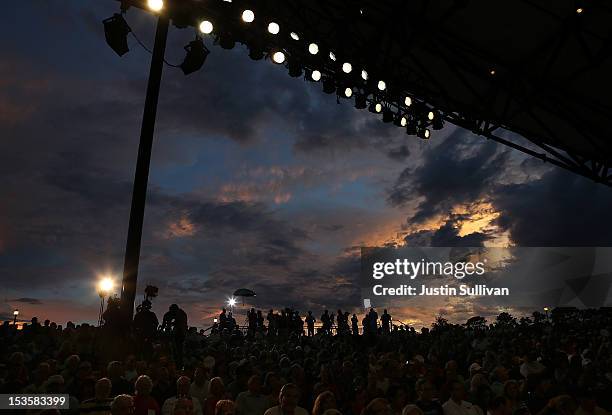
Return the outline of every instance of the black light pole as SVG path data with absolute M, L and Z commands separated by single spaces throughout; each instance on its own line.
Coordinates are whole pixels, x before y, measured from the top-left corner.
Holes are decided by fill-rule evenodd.
M 132 321 L 136 291 L 142 234 L 146 197 L 156 115 L 164 58 L 169 22 L 169 18 L 162 13 L 158 19 L 146 95 L 134 182 L 124 265 L 121 295 L 121 310 L 127 324 Z

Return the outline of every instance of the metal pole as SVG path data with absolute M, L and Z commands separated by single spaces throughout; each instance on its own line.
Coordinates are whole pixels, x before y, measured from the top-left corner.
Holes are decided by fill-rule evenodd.
M 136 291 L 142 234 L 146 197 L 150 163 L 157 106 L 164 60 L 165 49 L 169 24 L 169 18 L 161 14 L 158 19 L 146 95 L 134 182 L 124 265 L 121 296 L 121 310 L 126 322 L 132 321 Z

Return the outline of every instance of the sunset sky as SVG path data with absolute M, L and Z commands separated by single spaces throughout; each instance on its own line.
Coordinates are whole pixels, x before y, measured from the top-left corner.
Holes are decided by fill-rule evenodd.
M 140 285 L 155 284 L 161 291 L 153 306 L 159 317 L 173 301 L 188 310 L 191 326 L 208 327 L 212 314 L 236 288 L 251 288 L 258 294 L 253 305 L 264 308 L 290 306 L 320 314 L 323 308 L 357 310 L 361 301 L 358 283 L 359 247 L 390 243 L 420 246 L 612 246 L 612 190 L 451 126 L 434 133 L 429 141 L 420 140 L 345 102 L 337 105 L 335 97 L 323 94 L 320 85 L 289 77 L 285 69 L 266 61 L 251 61 L 241 45 L 229 51 L 209 44 L 211 52 L 202 70 L 186 77 L 179 69 L 165 66 L 159 104 L 141 256 Z M 122 268 L 134 171 L 150 55 L 130 37 L 130 52 L 120 58 L 106 45 L 101 21 L 119 10 L 117 1 L 36 0 L 6 4 L 0 27 L 0 189 L 0 319 L 12 317 L 12 309 L 20 308 L 21 317 L 96 322 L 99 302 L 94 286 L 100 275 L 112 274 L 119 278 Z M 125 17 L 137 36 L 148 46 L 152 46 L 155 19 L 150 15 L 132 8 Z M 166 60 L 180 64 L 193 31 L 171 27 Z M 393 314 L 420 324 L 427 324 L 440 310 L 424 304 L 418 308 L 397 307 Z M 488 313 L 472 303 L 449 303 L 445 310 L 450 319 L 462 319 L 474 313 Z

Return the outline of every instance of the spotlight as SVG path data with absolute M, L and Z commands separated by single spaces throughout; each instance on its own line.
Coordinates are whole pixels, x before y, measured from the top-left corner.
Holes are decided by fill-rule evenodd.
M 398 113 L 395 117 L 393 122 L 394 124 L 395 125 L 399 127 L 406 127 L 407 123 L 407 119 L 406 116 L 402 116 L 402 115 Z
M 384 81 L 380 80 L 377 85 L 377 86 L 380 91 L 384 91 L 386 88 L 386 83 Z
M 289 60 L 288 65 L 289 75 L 292 77 L 298 77 L 302 76 L 303 71 L 302 69 L 302 65 L 295 59 L 293 58 Z
M 372 102 L 369 107 L 368 109 L 369 111 L 374 113 L 378 113 L 382 112 L 382 104 Z
M 411 106 L 412 105 L 412 101 L 411 97 L 407 96 L 406 95 L 404 102 L 407 107 Z
M 236 304 L 237 301 L 236 300 L 234 297 L 232 297 L 228 299 L 227 304 L 231 307 L 233 308 Z
M 394 117 L 394 115 L 390 108 L 385 108 L 383 112 L 383 122 L 385 123 L 389 123 L 393 121 Z
M 336 57 L 334 53 L 330 51 L 329 56 L 332 61 L 336 61 Z
M 231 33 L 227 32 L 224 32 L 218 36 L 217 41 L 222 48 L 225 49 L 230 49 L 234 48 L 235 44 L 235 41 Z
M 321 78 L 321 72 L 317 70 L 313 70 L 311 74 L 311 79 L 316 82 L 318 82 Z
M 366 70 L 362 70 L 361 75 L 362 79 L 365 81 L 369 80 L 368 79 L 368 74 Z
M 283 52 L 279 51 L 278 51 L 274 53 L 272 57 L 273 62 L 278 63 L 276 64 L 281 64 L 285 62 L 285 55 Z
M 310 43 L 308 47 L 308 50 L 310 54 L 315 55 L 319 52 L 319 48 L 317 44 L 315 43 Z
M 347 74 L 351 72 L 352 70 L 352 65 L 350 63 L 346 62 L 344 64 L 343 62 L 342 68 L 343 72 Z
M 417 136 L 423 139 L 429 139 L 430 137 L 430 133 L 429 129 L 425 128 L 419 128 L 417 132 Z
M 297 41 L 300 40 L 299 35 L 297 33 L 293 32 L 292 33 L 291 31 L 290 36 L 292 39 Z
M 337 94 L 345 98 L 351 98 L 353 94 L 353 92 L 352 88 L 348 87 L 343 88 L 343 87 L 339 86 L 337 90 Z
M 444 126 L 444 121 L 440 113 L 436 111 L 435 114 L 435 116 L 432 122 L 432 128 L 435 130 L 441 130 Z
M 254 21 L 255 16 L 253 11 L 248 9 L 247 9 L 243 11 L 242 16 L 241 16 L 243 21 L 246 23 L 250 23 Z
M 147 0 L 147 6 L 148 6 L 150 10 L 157 12 L 161 10 L 163 8 L 164 4 L 163 0 Z
M 356 95 L 355 100 L 355 107 L 358 109 L 365 109 L 367 106 L 367 102 L 366 95 L 361 93 L 360 93 Z
M 433 111 L 429 111 L 427 116 L 428 120 L 432 121 L 433 119 L 434 121 L 435 115 Z
M 253 60 L 260 60 L 264 58 L 264 49 L 258 45 L 249 45 L 249 57 Z
M 190 42 L 185 48 L 187 52 L 186 56 L 183 62 L 180 66 L 184 74 L 187 75 L 196 71 L 200 69 L 203 65 L 209 53 L 209 51 L 204 45 L 203 41 L 201 39 L 197 39 Z
M 323 80 L 323 91 L 328 94 L 333 94 L 336 90 L 335 82 L 333 78 L 329 77 L 328 77 Z
M 124 18 L 119 14 L 114 14 L 113 16 L 104 20 L 103 22 L 105 33 L 106 42 L 120 57 L 129 51 L 129 48 L 127 42 L 127 35 L 131 30 Z
M 213 29 L 213 25 L 210 21 L 206 20 L 205 20 L 200 23 L 199 28 L 200 31 L 205 34 L 209 34 L 212 33 Z
M 581 7 L 579 7 L 576 9 L 576 13 L 578 14 L 582 14 L 584 11 L 585 10 Z
M 406 134 L 411 135 L 416 135 L 417 133 L 417 128 L 415 122 L 408 122 L 406 128 Z
M 279 25 L 277 23 L 273 22 L 270 22 L 268 26 L 268 32 L 275 35 L 279 33 L 280 29 Z

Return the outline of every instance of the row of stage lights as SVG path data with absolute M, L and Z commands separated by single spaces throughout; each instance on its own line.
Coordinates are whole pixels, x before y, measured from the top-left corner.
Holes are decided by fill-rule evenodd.
M 339 76 L 323 73 L 324 55 L 317 43 L 312 42 L 302 46 L 305 50 L 294 50 L 295 54 L 287 56 L 287 48 L 282 48 L 267 50 L 261 46 L 256 46 L 257 42 L 245 40 L 249 50 L 249 56 L 256 61 L 267 56 L 275 64 L 287 66 L 290 76 L 297 77 L 304 75 L 306 80 L 313 82 L 322 82 L 324 92 L 328 94 L 336 94 L 338 98 L 347 99 L 355 98 L 355 108 L 366 109 L 375 114 L 382 114 L 382 121 L 404 128 L 407 134 L 414 135 L 427 140 L 431 134 L 430 128 L 437 130 L 442 129 L 444 124 L 443 118 L 439 111 L 427 107 L 425 103 L 414 100 L 409 95 L 399 99 L 390 100 L 387 83 L 383 80 L 373 81 L 365 69 L 356 70 L 350 62 L 339 63 L 334 51 L 329 51 L 328 58 L 337 65 Z M 198 22 L 197 27 L 200 33 L 185 48 L 187 53 L 180 67 L 186 75 L 199 70 L 203 65 L 209 53 L 200 35 L 215 35 L 215 42 L 225 49 L 232 49 L 237 41 L 229 31 L 216 32 L 213 22 L 207 19 L 203 19 Z M 127 36 L 131 30 L 120 14 L 116 14 L 104 21 L 106 40 L 110 47 L 120 56 L 128 51 Z M 245 8 L 240 15 L 243 24 L 252 24 L 255 20 L 255 11 Z M 147 5 L 152 12 L 160 13 L 164 8 L 164 0 L 147 0 Z M 269 35 L 279 35 L 281 31 L 280 25 L 272 20 L 266 28 Z M 296 32 L 290 32 L 289 37 L 297 43 L 302 39 Z M 301 58 L 312 63 L 309 69 L 300 62 Z M 231 0 L 221 0 L 231 4 Z M 322 69 L 311 69 L 318 66 Z

